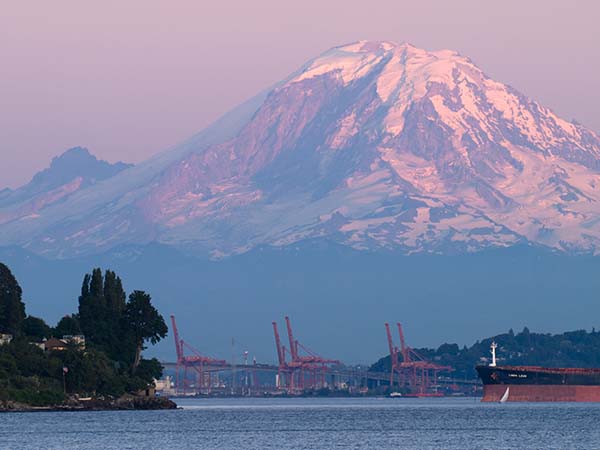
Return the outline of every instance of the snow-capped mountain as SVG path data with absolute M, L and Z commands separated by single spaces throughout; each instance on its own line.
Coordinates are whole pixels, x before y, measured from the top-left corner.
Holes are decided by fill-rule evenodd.
M 20 245 L 39 253 L 62 257 L 103 251 L 121 244 L 159 242 L 197 253 L 219 257 L 243 252 L 262 245 L 285 246 L 309 239 L 324 239 L 359 249 L 391 249 L 406 252 L 465 252 L 526 242 L 570 252 L 600 252 L 600 138 L 594 132 L 556 116 L 553 112 L 506 85 L 488 78 L 472 61 L 450 50 L 430 52 L 405 44 L 363 41 L 329 50 L 268 91 L 247 102 L 195 137 L 144 163 L 78 190 L 61 201 L 47 204 L 19 216 L 10 215 L 15 206 L 5 206 L 4 193 L 0 197 L 0 245 Z
M 54 158 L 48 168 L 36 174 L 29 183 L 16 190 L 5 189 L 0 192 L 0 225 L 11 222 L 29 218 L 36 218 L 38 213 L 53 204 L 63 201 L 71 195 L 100 181 L 108 179 L 133 165 L 120 162 L 113 164 L 99 160 L 86 149 L 81 147 L 75 147 Z

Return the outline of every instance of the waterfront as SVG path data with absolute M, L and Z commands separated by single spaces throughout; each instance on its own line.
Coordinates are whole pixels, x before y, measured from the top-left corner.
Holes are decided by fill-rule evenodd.
M 183 409 L 172 411 L 69 412 L 12 413 L 0 415 L 0 450 L 47 450 L 186 449 L 402 449 L 600 449 L 600 404 L 481 404 L 475 399 L 393 399 L 381 398 L 359 399 L 181 399 L 177 401 Z

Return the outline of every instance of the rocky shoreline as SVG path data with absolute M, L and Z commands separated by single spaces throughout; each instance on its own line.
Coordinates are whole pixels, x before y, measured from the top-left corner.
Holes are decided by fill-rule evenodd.
M 116 399 L 91 399 L 87 400 L 75 399 L 71 399 L 63 404 L 47 406 L 34 406 L 9 400 L 0 402 L 0 413 L 17 412 L 37 412 L 78 411 L 112 411 L 135 410 L 170 410 L 178 408 L 177 404 L 170 399 L 159 397 L 143 397 L 127 395 Z

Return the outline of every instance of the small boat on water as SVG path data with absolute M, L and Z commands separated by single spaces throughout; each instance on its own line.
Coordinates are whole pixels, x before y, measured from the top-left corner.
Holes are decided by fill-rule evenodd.
M 499 401 L 500 403 L 504 403 L 508 400 L 510 392 L 510 387 L 507 387 L 505 392 Z
M 398 392 L 391 392 L 389 395 L 390 398 L 398 398 L 403 397 L 402 393 Z

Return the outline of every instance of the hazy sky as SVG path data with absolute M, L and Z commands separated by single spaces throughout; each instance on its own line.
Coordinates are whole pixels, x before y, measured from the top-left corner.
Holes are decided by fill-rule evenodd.
M 308 0 L 185 0 L 22 1 L 0 0 L 0 188 L 25 184 L 36 171 L 48 165 L 50 158 L 73 146 L 85 146 L 103 159 L 137 162 L 195 133 L 226 111 L 292 72 L 307 60 L 333 46 L 362 39 L 405 41 L 430 50 L 452 48 L 471 58 L 492 77 L 509 84 L 555 110 L 566 119 L 574 118 L 596 131 L 600 131 L 600 7 L 597 1 L 509 0 L 498 1 Z

